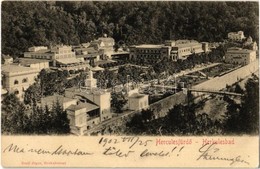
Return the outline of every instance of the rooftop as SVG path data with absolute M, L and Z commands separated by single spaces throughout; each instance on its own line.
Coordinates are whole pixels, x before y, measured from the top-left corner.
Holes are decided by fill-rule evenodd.
M 2 70 L 3 72 L 14 73 L 30 72 L 37 72 L 38 70 L 33 68 L 21 66 L 12 64 L 8 65 L 2 65 Z
M 94 110 L 99 108 L 99 107 L 93 104 L 88 103 L 84 103 L 80 102 L 80 103 L 76 105 L 72 105 L 67 108 L 68 110 L 72 110 L 75 111 L 80 110 L 86 108 L 87 110 L 87 112 Z
M 75 100 L 75 99 L 68 98 L 61 95 L 51 95 L 53 96 L 49 96 L 42 98 L 41 102 L 42 101 L 48 102 L 52 102 L 55 103 L 58 99 L 59 102 L 64 103 L 69 102 Z
M 33 64 L 40 63 L 49 62 L 49 60 L 39 59 L 24 58 L 19 58 L 19 63 L 24 64 L 22 65 Z
M 112 43 L 112 45 L 115 41 L 113 38 L 109 37 L 101 37 L 97 39 L 102 42 L 106 45 L 108 44 L 106 43 Z
M 130 94 L 129 98 L 135 98 L 139 99 L 145 97 L 146 95 L 145 94 L 135 93 L 131 95 Z
M 248 53 L 256 52 L 252 50 L 237 48 L 232 49 L 234 48 L 230 49 L 229 50 L 228 48 L 227 53 L 245 53 L 250 54 Z
M 24 53 L 54 53 L 50 51 L 52 50 L 48 49 L 39 49 L 41 50 L 33 51 L 28 51 Z
M 93 54 L 86 54 L 76 55 L 76 57 L 77 59 L 82 58 L 98 58 L 96 57 L 100 54 L 95 53 Z
M 201 43 L 192 42 L 192 43 L 176 44 L 176 47 L 182 48 L 187 47 L 191 47 L 197 45 L 201 45 Z
M 137 45 L 136 48 L 160 48 L 164 45 L 160 45 L 148 44 L 143 44 L 141 45 Z
M 90 69 L 93 71 L 103 71 L 105 69 L 98 66 L 96 66 Z
M 94 47 L 87 47 L 89 48 L 85 48 L 85 52 L 86 51 L 89 53 L 98 53 L 98 49 L 97 51 Z
M 95 63 L 98 65 L 106 64 L 109 63 L 113 63 L 117 61 L 111 60 L 100 60 Z
M 80 63 L 81 61 L 75 57 L 76 58 L 73 57 L 69 58 L 56 59 L 57 61 L 57 62 L 67 65 L 67 64 Z

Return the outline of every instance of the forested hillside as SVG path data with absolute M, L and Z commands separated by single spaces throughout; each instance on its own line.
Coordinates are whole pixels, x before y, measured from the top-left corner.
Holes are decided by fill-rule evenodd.
M 50 2 L 8 2 L 4 1 L 2 4 L 2 53 L 11 55 L 16 57 L 21 55 L 29 46 L 38 45 L 53 45 L 61 43 L 71 45 L 89 41 L 106 33 L 117 41 L 123 40 L 127 45 L 145 43 L 160 43 L 167 39 L 184 39 L 182 38 L 196 39 L 200 41 L 221 41 L 226 38 L 228 32 L 243 30 L 246 36 L 250 35 L 258 41 L 258 14 L 258 2 L 133 2 L 67 2 Z

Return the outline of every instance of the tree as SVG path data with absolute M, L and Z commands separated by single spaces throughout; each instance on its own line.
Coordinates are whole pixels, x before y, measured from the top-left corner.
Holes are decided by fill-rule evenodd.
M 239 133 L 241 130 L 241 124 L 242 126 L 240 119 L 240 105 L 236 103 L 235 102 L 235 101 L 229 98 L 224 99 L 228 102 L 226 116 L 226 120 L 224 128 L 226 133 Z
M 152 120 L 153 118 L 153 111 L 149 109 L 145 109 L 147 110 L 142 110 L 141 113 L 142 118 L 144 122 L 148 122 Z
M 123 108 L 127 102 L 127 101 L 122 93 L 118 93 L 115 92 L 111 93 L 111 107 L 114 109 L 116 113 L 122 113 L 123 109 Z
M 1 123 L 2 133 L 9 134 L 23 134 L 27 133 L 29 128 L 27 123 L 28 121 L 28 117 L 26 113 L 25 112 L 25 107 L 13 93 L 8 95 L 3 99 L 2 104 L 2 112 Z
M 130 130 L 130 133 L 133 134 L 140 134 L 146 131 L 146 128 L 141 114 L 135 114 L 131 119 L 131 120 L 126 123 L 127 130 Z
M 5 1 L 2 5 L 2 53 L 9 54 L 13 56 L 19 56 L 31 46 L 35 45 L 64 44 L 71 44 L 76 45 L 84 42 L 88 42 L 106 33 L 117 41 L 123 40 L 127 45 L 146 43 L 162 44 L 164 39 L 181 39 L 185 38 L 190 39 L 195 39 L 199 41 L 223 41 L 226 37 L 228 32 L 236 30 L 244 30 L 246 36 L 251 35 L 257 42 L 259 37 L 258 32 L 258 6 L 257 2 L 188 2 L 121 2 L 58 2 L 51 4 L 48 2 L 13 2 Z M 242 7 L 244 12 L 239 11 Z
M 196 116 L 196 124 L 194 132 L 194 134 L 201 134 L 205 135 L 212 134 L 217 134 L 214 131 L 215 126 L 213 121 L 209 116 L 208 114 L 204 112 L 205 113 L 200 114 Z
M 171 131 L 171 132 L 179 134 L 184 134 L 187 128 L 186 127 L 187 120 L 186 117 L 186 113 L 185 106 L 178 104 L 180 105 L 175 105 L 174 108 L 169 110 L 168 118 L 168 122 L 169 128 Z
M 52 119 L 51 123 L 52 125 L 51 132 L 57 134 L 66 134 L 70 132 L 69 119 L 68 120 L 66 111 L 64 111 L 58 100 L 53 104 L 52 111 Z
M 40 101 L 41 97 L 41 89 L 39 83 L 35 82 L 37 83 L 32 84 L 34 85 L 29 86 L 29 87 L 25 92 L 24 98 L 24 102 L 25 104 L 29 104 L 31 105 L 35 104 Z
M 241 105 L 237 103 L 233 100 L 228 97 L 224 97 L 224 100 L 228 102 L 227 111 L 226 115 L 225 130 L 227 133 L 244 134 L 257 134 L 259 131 L 259 79 L 250 78 L 246 81 L 244 95 L 241 99 Z
M 244 132 L 250 134 L 257 134 L 259 131 L 259 80 L 256 80 L 252 78 L 249 78 L 245 85 L 245 93 L 243 98 L 242 99 L 241 109 L 240 114 L 240 118 L 241 132 Z
M 244 91 L 239 84 L 236 84 L 235 87 L 235 91 L 234 92 L 242 94 L 244 93 Z

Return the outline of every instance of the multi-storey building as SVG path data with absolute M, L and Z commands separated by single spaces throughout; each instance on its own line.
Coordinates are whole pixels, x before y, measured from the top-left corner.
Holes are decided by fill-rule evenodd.
M 104 56 L 104 57 L 108 57 L 106 58 L 111 59 L 111 55 L 114 53 L 114 49 L 115 41 L 113 38 L 109 37 L 108 38 L 106 34 L 104 34 L 104 37 L 102 37 L 98 38 L 99 44 L 100 44 L 99 49 Z
M 79 46 L 75 46 L 73 47 L 73 51 L 75 51 L 76 55 L 76 57 L 89 62 L 89 63 L 93 64 L 103 59 L 111 59 L 111 55 L 114 53 L 114 49 L 115 41 L 113 38 L 109 37 L 105 34 L 104 37 L 101 37 L 88 43 L 84 43 Z
M 45 59 L 50 60 L 50 62 L 51 66 L 61 68 L 61 69 L 72 70 L 85 69 L 89 66 L 87 63 L 76 58 L 75 52 L 73 51 L 71 46 L 67 46 L 61 45 L 60 46 L 56 46 L 49 49 L 48 48 L 44 46 L 30 47 L 27 52 L 24 53 L 24 57 L 27 58 L 41 59 Z
M 146 44 L 142 45 L 134 46 L 130 47 L 130 59 L 144 58 L 145 59 L 150 60 L 154 60 L 159 59 L 164 57 L 168 57 L 170 54 L 170 46 L 159 45 Z
M 241 41 L 247 37 L 244 36 L 244 32 L 243 31 L 239 31 L 237 32 L 232 32 L 228 33 L 228 39 L 232 40 L 233 41 Z
M 10 65 L 2 65 L 2 87 L 8 91 L 9 93 L 13 93 L 17 95 L 17 97 L 21 100 L 23 100 L 24 96 L 24 93 L 27 88 L 35 82 L 35 78 L 36 78 L 40 70 L 38 69 L 16 65 Z
M 194 54 L 198 54 L 204 52 L 203 47 L 202 49 L 202 44 L 197 42 L 192 42 L 188 43 L 184 43 L 175 45 L 177 46 L 172 47 L 171 54 L 172 54 L 171 58 L 172 60 L 185 59 L 190 55 Z
M 250 63 L 256 60 L 256 51 L 252 50 L 237 48 L 229 48 L 226 53 L 225 56 L 225 62 L 234 64 L 245 65 Z
M 135 46 L 131 46 L 130 49 L 130 59 L 142 58 L 147 59 L 153 60 L 158 59 L 167 58 L 172 60 L 175 61 L 179 59 L 186 59 L 189 55 L 194 54 L 198 54 L 204 52 L 209 52 L 208 47 L 208 43 L 206 42 L 200 43 L 196 41 L 192 40 L 180 40 L 176 41 L 168 40 L 162 45 L 147 45 L 149 44 Z

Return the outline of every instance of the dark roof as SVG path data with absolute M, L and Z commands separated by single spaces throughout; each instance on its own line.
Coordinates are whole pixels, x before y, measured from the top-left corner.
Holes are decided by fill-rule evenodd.
M 19 63 L 26 65 L 29 64 L 42 63 L 47 62 L 51 62 L 49 60 L 39 59 L 24 58 L 19 58 L 18 61 L 19 59 Z
M 83 102 L 80 103 L 76 105 L 72 105 L 67 108 L 67 110 L 70 110 L 75 111 L 80 110 L 86 108 L 87 112 L 94 110 L 99 108 L 99 107 L 93 104 L 87 103 L 81 103 Z
M 145 97 L 147 95 L 143 94 L 135 93 L 131 95 L 130 94 L 129 98 L 139 98 L 137 99 Z
M 51 95 L 53 96 L 49 96 L 42 98 L 42 101 L 52 102 L 56 102 L 57 100 L 62 103 L 63 103 L 75 100 L 75 99 L 68 98 L 61 95 Z

